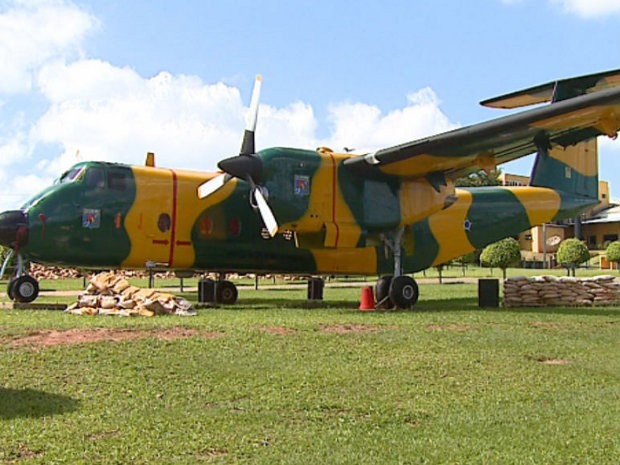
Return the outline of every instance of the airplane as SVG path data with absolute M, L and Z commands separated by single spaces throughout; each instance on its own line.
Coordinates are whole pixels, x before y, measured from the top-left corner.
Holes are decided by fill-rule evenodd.
M 17 260 L 16 273 L 8 282 L 7 294 L 16 301 L 33 301 L 39 293 L 38 282 L 26 273 L 24 261 L 88 268 L 163 268 L 177 270 L 206 270 L 223 274 L 216 291 L 220 303 L 235 304 L 239 293 L 233 283 L 224 279 L 226 273 L 283 273 L 310 276 L 333 275 L 377 275 L 376 299 L 387 307 L 410 308 L 416 304 L 420 289 L 411 274 L 443 263 L 539 224 L 569 218 L 598 203 L 597 136 L 616 137 L 620 126 L 620 69 L 559 80 L 482 101 L 486 107 L 512 109 L 529 105 L 536 107 L 491 120 L 365 154 L 337 153 L 323 146 L 313 150 L 277 147 L 255 150 L 255 135 L 262 78 L 256 78 L 240 153 L 218 162 L 218 172 L 202 172 L 156 167 L 151 153 L 144 166 L 92 161 L 76 163 L 53 184 L 27 201 L 20 209 L 0 212 L 0 244 L 11 248 Z M 453 180 L 478 170 L 492 171 L 501 164 L 536 152 L 530 186 L 455 188 Z

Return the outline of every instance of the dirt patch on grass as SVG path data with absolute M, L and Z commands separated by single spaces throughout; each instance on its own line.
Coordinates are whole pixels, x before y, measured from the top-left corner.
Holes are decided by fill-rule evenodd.
M 19 444 L 18 448 L 15 450 L 6 452 L 2 463 L 10 464 L 14 464 L 32 459 L 44 457 L 44 453 L 41 451 L 34 451 L 29 449 L 27 445 L 23 444 Z
M 278 326 L 271 326 L 267 327 L 261 327 L 261 330 L 267 333 L 277 335 L 291 335 L 296 333 L 297 331 L 296 329 Z
M 572 363 L 571 361 L 567 359 L 555 358 L 544 356 L 531 356 L 526 358 L 542 364 L 547 365 L 567 365 Z
M 197 453 L 196 452 L 196 457 L 203 460 L 210 461 L 214 461 L 218 459 L 222 458 L 228 455 L 228 453 L 226 450 L 217 448 L 208 448 Z
M 88 329 L 50 330 L 42 330 L 32 334 L 11 340 L 9 344 L 16 347 L 46 347 L 62 345 L 69 345 L 98 342 L 103 341 L 111 341 L 115 342 L 140 339 L 152 337 L 159 339 L 168 341 L 198 336 L 210 338 L 222 337 L 222 333 L 212 332 L 207 333 L 192 329 L 179 327 L 162 330 L 150 331 L 141 331 L 130 329 L 110 329 L 106 328 Z
M 448 331 L 465 332 L 471 330 L 473 326 L 466 324 L 462 324 L 453 323 L 447 324 L 442 325 L 436 324 L 432 324 L 426 325 L 426 329 L 430 331 Z
M 566 359 L 543 359 L 538 361 L 541 363 L 547 365 L 567 365 L 571 363 L 571 361 Z
M 333 325 L 321 325 L 320 328 L 322 332 L 334 334 L 366 333 L 373 333 L 381 330 L 381 327 L 373 325 L 357 324 L 335 324 Z
M 155 337 L 162 340 L 170 341 L 184 338 L 188 338 L 198 336 L 205 338 L 212 339 L 218 338 L 223 336 L 224 334 L 221 332 L 214 331 L 210 332 L 199 331 L 194 329 L 184 328 L 170 328 L 172 329 L 161 330 L 154 332 L 149 332 L 147 337 Z

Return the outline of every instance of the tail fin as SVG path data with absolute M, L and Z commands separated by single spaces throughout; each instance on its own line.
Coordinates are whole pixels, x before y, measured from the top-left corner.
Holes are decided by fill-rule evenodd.
M 567 147 L 555 146 L 549 149 L 540 148 L 536 158 L 530 179 L 530 185 L 538 187 L 548 187 L 561 192 L 589 198 L 598 201 L 598 162 L 597 139 L 590 139 Z

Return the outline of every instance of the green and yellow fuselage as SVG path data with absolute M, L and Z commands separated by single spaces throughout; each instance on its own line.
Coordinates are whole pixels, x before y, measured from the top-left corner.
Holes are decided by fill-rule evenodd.
M 402 267 L 405 272 L 415 272 L 465 254 L 509 235 L 514 235 L 535 225 L 567 217 L 598 201 L 590 196 L 571 195 L 546 187 L 498 187 L 455 189 L 451 182 L 438 184 L 427 178 L 402 179 L 383 172 L 372 178 L 362 177 L 353 172 L 343 163 L 351 155 L 334 153 L 327 149 L 313 151 L 273 147 L 259 153 L 265 167 L 261 184 L 279 224 L 279 233 L 273 239 L 264 233 L 261 217 L 251 206 L 250 186 L 244 181 L 233 179 L 212 195 L 200 200 L 195 192 L 199 185 L 216 174 L 172 169 L 93 162 L 79 163 L 58 183 L 31 199 L 24 207 L 28 220 L 28 239 L 19 252 L 25 257 L 35 261 L 81 267 L 122 268 L 145 268 L 148 262 L 162 268 L 219 271 L 315 274 L 357 274 L 378 275 L 394 271 L 394 258 L 387 248 L 391 233 L 402 230 Z

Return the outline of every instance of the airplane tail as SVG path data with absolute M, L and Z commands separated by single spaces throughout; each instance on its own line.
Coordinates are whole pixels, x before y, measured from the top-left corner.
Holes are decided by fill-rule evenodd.
M 531 186 L 552 188 L 565 194 L 598 201 L 598 159 L 596 135 L 605 134 L 611 137 L 616 136 L 617 126 L 602 119 L 595 128 L 584 129 L 573 137 L 568 135 L 562 140 L 552 146 L 542 132 L 539 140 L 535 141 L 538 148 L 537 156 L 530 179 Z M 509 109 L 548 102 L 552 104 L 586 94 L 593 93 L 620 86 L 620 69 L 555 81 L 485 100 L 481 104 L 488 107 Z
M 541 148 L 537 154 L 530 179 L 530 185 L 537 187 L 548 187 L 566 194 L 589 198 L 598 200 L 598 162 L 597 139 L 592 139 L 565 147 L 558 146 L 548 149 Z

